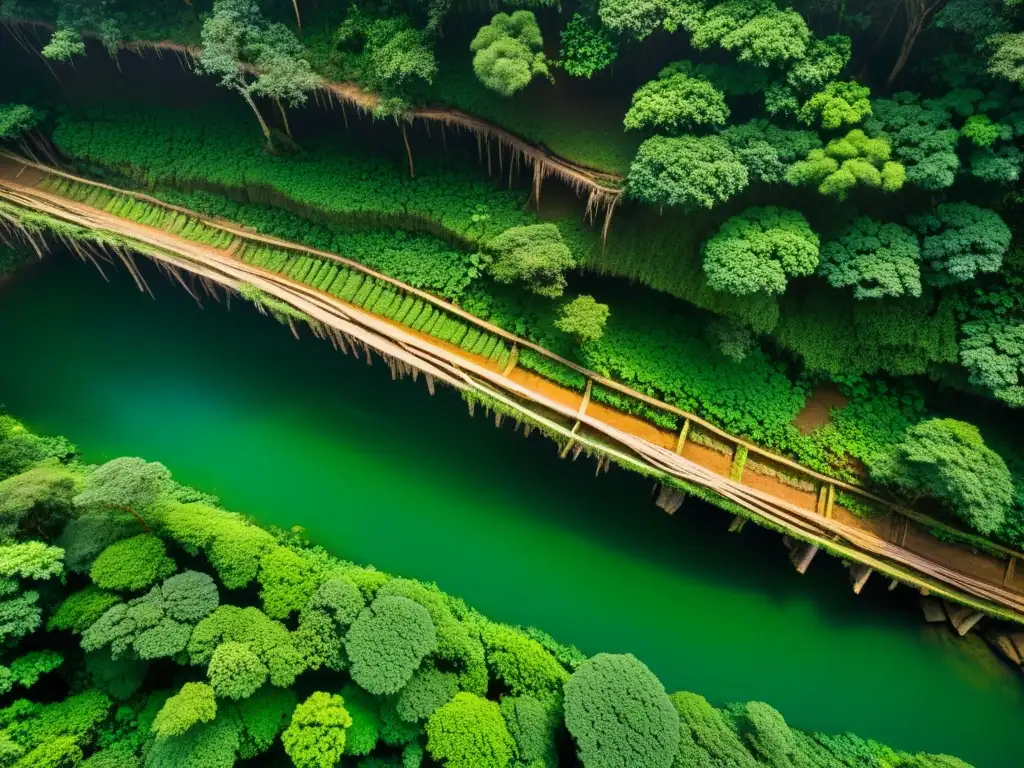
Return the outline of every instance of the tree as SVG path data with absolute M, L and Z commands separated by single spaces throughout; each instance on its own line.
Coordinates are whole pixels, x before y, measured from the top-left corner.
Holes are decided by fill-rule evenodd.
M 808 761 L 804 756 L 799 734 L 793 732 L 786 723 L 781 714 L 767 704 L 760 702 L 749 702 L 742 707 L 736 707 L 735 716 L 739 733 L 755 756 L 765 765 L 772 766 L 800 768 L 817 768 L 821 763 Z
M 137 536 L 116 542 L 107 547 L 94 561 L 90 571 L 90 576 L 95 584 L 101 588 L 116 591 L 138 591 L 172 575 L 176 567 L 174 561 L 167 556 L 165 546 L 162 540 L 150 534 L 142 534 Z
M 855 125 L 871 115 L 870 89 L 853 82 L 830 82 L 821 90 L 811 96 L 800 108 L 798 114 L 800 121 L 811 126 L 819 117 L 822 128 L 829 129 L 837 129 L 844 125 Z
M 282 742 L 287 753 L 297 768 L 334 768 L 342 756 L 346 739 L 346 731 L 352 724 L 352 720 L 344 705 L 343 697 L 322 692 L 315 692 L 296 707 L 291 723 L 282 734 Z
M 194 624 L 211 613 L 219 606 L 219 596 L 216 585 L 211 577 L 204 573 L 190 570 L 166 579 L 160 587 L 166 615 L 176 621 Z
M 570 75 L 589 79 L 597 72 L 604 70 L 614 62 L 618 52 L 618 45 L 605 28 L 592 26 L 591 22 L 579 13 L 574 14 L 561 33 L 560 66 Z
M 988 63 L 988 72 L 995 77 L 1003 79 L 1020 86 L 1024 81 L 1024 32 L 1016 32 L 996 36 L 991 39 L 993 50 Z
M 602 337 L 609 315 L 609 306 L 598 302 L 590 295 L 581 295 L 563 305 L 555 322 L 555 327 L 565 333 L 571 334 L 579 344 L 596 341 Z
M 684 135 L 679 137 L 654 136 L 642 143 L 630 168 L 627 185 L 628 194 L 637 200 L 654 205 L 678 205 L 690 210 L 697 208 L 711 208 L 729 199 L 747 187 L 749 175 L 745 165 L 725 140 L 718 136 L 698 137 Z
M 811 275 L 818 265 L 820 240 L 801 213 L 772 206 L 763 208 L 749 208 L 739 215 L 729 218 L 703 246 L 704 269 L 710 288 L 734 295 L 746 295 L 761 292 L 779 295 L 785 291 L 789 278 Z
M 50 538 L 67 522 L 73 511 L 72 500 L 77 491 L 78 481 L 76 474 L 55 460 L 50 459 L 31 469 L 0 482 L 0 540 L 12 539 L 20 533 L 30 531 Z
M 65 27 L 58 27 L 54 32 L 49 42 L 42 48 L 41 53 L 44 58 L 64 62 L 68 62 L 75 56 L 85 55 L 85 46 L 80 33 Z
M 854 295 L 857 299 L 911 296 L 921 296 L 920 245 L 917 237 L 911 230 L 894 223 L 884 223 L 865 216 L 858 218 L 835 239 L 827 242 L 822 247 L 819 271 L 834 288 L 854 287 Z
M 53 458 L 63 461 L 69 459 L 75 452 L 75 447 L 64 438 L 42 438 L 28 431 L 22 424 L 11 417 L 0 412 L 0 479 L 4 479 L 29 469 L 33 464 L 48 458 Z
M 377 700 L 365 691 L 352 683 L 348 683 L 341 689 L 341 695 L 344 700 L 346 709 L 352 718 L 352 725 L 347 729 L 343 754 L 350 756 L 361 756 L 371 754 L 381 737 L 383 723 L 378 711 Z
M 500 709 L 514 744 L 518 764 L 533 765 L 555 768 L 558 764 L 557 733 L 562 721 L 560 709 L 556 702 L 548 701 L 543 702 L 530 696 L 504 696 L 500 703 Z
M 687 766 L 699 766 L 703 768 L 757 768 L 761 764 L 753 758 L 721 712 L 710 705 L 702 696 L 687 692 L 678 692 L 669 697 L 678 715 L 680 726 L 680 741 L 679 758 L 674 765 L 680 768 Z
M 602 653 L 591 658 L 576 670 L 565 685 L 565 722 L 577 745 L 581 761 L 590 768 L 629 768 L 640 765 L 656 768 L 667 768 L 672 765 L 679 743 L 678 717 L 662 685 L 649 669 L 631 654 L 617 655 Z
M 221 605 L 196 625 L 189 638 L 187 648 L 191 663 L 197 665 L 208 665 L 217 647 L 224 642 L 231 641 L 247 645 L 268 670 L 270 682 L 277 687 L 289 687 L 305 668 L 303 656 L 295 643 L 296 638 L 284 625 L 269 618 L 259 609 L 251 607 L 243 608 L 227 605 Z
M 209 663 L 207 673 L 213 690 L 219 698 L 244 699 L 254 694 L 267 680 L 268 670 L 254 651 L 245 643 L 226 641 L 216 646 Z
M 691 13 L 684 24 L 692 33 L 691 45 L 700 51 L 716 44 L 729 51 L 735 51 L 739 62 L 750 62 L 763 67 L 776 66 L 804 58 L 812 38 L 809 28 L 801 15 L 791 8 L 779 9 L 772 0 L 726 0 L 710 7 L 702 13 Z
M 846 35 L 832 34 L 820 40 L 813 40 L 810 44 L 806 56 L 794 62 L 786 75 L 786 84 L 797 92 L 813 92 L 824 88 L 841 74 L 850 60 L 852 53 L 852 40 Z
M 890 142 L 895 159 L 905 166 L 908 182 L 932 191 L 948 188 L 954 183 L 961 162 L 955 151 L 959 136 L 957 130 L 952 127 L 949 110 L 933 100 L 921 104 L 918 95 L 902 91 L 887 99 L 877 99 L 872 102 L 872 114 L 865 123 L 865 130 L 871 137 L 884 138 Z
M 458 691 L 458 678 L 454 673 L 440 671 L 433 667 L 421 667 L 401 690 L 395 703 L 397 713 L 404 721 L 413 722 L 424 720 L 454 696 Z
M 991 317 L 964 323 L 961 328 L 963 336 L 959 344 L 960 362 L 970 372 L 969 383 L 988 389 L 998 399 L 1013 407 L 1024 407 L 1024 322 L 1010 318 Z
M 963 202 L 938 204 L 932 213 L 908 218 L 908 225 L 922 236 L 922 257 L 927 267 L 926 278 L 931 284 L 941 287 L 973 279 L 980 273 L 997 272 L 1013 238 L 1010 229 L 996 212 Z
M 816 132 L 804 130 L 792 130 L 780 128 L 764 119 L 756 119 L 742 124 L 730 126 L 720 132 L 719 136 L 727 141 L 747 170 L 751 179 L 771 184 L 783 182 L 790 166 L 811 151 L 822 147 L 822 143 Z
M 236 712 L 224 712 L 210 723 L 195 725 L 179 736 L 156 740 L 147 753 L 145 768 L 231 768 L 235 765 L 240 745 L 241 724 Z
M 278 546 L 262 556 L 258 580 L 261 586 L 261 596 L 266 614 L 275 619 L 286 619 L 292 612 L 301 610 L 308 602 L 317 588 L 316 575 L 305 561 L 297 553 L 286 547 Z
M 900 0 L 899 7 L 906 13 L 907 27 L 899 55 L 886 81 L 886 87 L 891 86 L 908 62 L 910 54 L 918 38 L 935 12 L 943 6 L 946 0 Z
M 723 93 L 706 79 L 681 74 L 672 74 L 644 84 L 633 94 L 631 107 L 623 121 L 627 130 L 648 129 L 673 133 L 691 130 L 701 126 L 721 126 L 727 122 L 730 112 Z
M 212 721 L 218 712 L 213 689 L 205 683 L 191 682 L 184 684 L 179 692 L 167 700 L 153 721 L 152 728 L 158 739 L 162 739 L 183 734 L 195 725 Z
M 156 462 L 150 463 L 138 458 L 116 458 L 100 466 L 86 476 L 83 490 L 74 500 L 75 505 L 86 510 L 110 510 L 128 513 L 137 520 L 146 532 L 150 532 L 150 528 L 144 517 L 170 485 L 171 473 L 161 464 Z
M 97 620 L 110 608 L 120 602 L 121 597 L 92 585 L 72 593 L 63 600 L 48 620 L 47 631 L 62 630 L 80 634 Z
M 113 543 L 138 533 L 139 524 L 133 517 L 99 510 L 69 521 L 55 542 L 65 551 L 65 565 L 69 572 L 87 574 L 96 558 L 104 550 Z
M 16 578 L 28 580 L 47 580 L 63 574 L 63 552 L 60 548 L 47 545 L 39 541 L 28 541 L 21 543 L 14 543 L 0 546 L 0 578 L 10 580 Z
M 297 704 L 296 694 L 292 690 L 269 686 L 264 686 L 253 695 L 238 702 L 236 706 L 241 720 L 242 730 L 240 735 L 239 756 L 243 759 L 250 759 L 271 749 L 277 737 L 289 723 Z
M 891 147 L 884 138 L 870 138 L 860 129 L 851 130 L 845 137 L 831 140 L 823 149 L 812 149 L 805 159 L 796 162 L 787 170 L 786 181 L 796 186 L 816 184 L 821 194 L 845 200 L 850 190 L 860 184 L 881 189 L 886 192 L 894 192 L 901 188 L 906 178 L 906 172 L 902 165 L 890 160 Z
M 431 84 L 438 70 L 433 48 L 433 37 L 429 31 L 416 29 L 408 17 L 403 15 L 380 18 L 353 5 L 334 34 L 334 44 L 347 48 L 347 55 L 358 62 L 356 77 L 370 88 L 385 94 L 395 93 L 418 82 Z
M 513 628 L 492 622 L 487 622 L 480 625 L 481 638 L 484 645 L 489 669 L 494 677 L 502 682 L 513 696 L 529 695 L 539 699 L 558 696 L 569 675 L 553 656 L 536 641 L 526 637 Z
M 497 704 L 470 693 L 460 692 L 431 715 L 426 724 L 427 750 L 435 761 L 443 761 L 447 768 L 508 768 L 513 756 L 513 742 Z
M 543 42 L 540 29 L 532 11 L 520 10 L 511 14 L 499 13 L 492 18 L 490 23 L 479 30 L 470 45 L 470 50 L 474 53 L 473 68 L 478 79 L 488 88 L 509 97 L 528 85 L 536 75 L 550 76 L 546 57 L 543 53 Z
M 288 29 L 279 24 L 269 24 L 263 18 L 257 5 L 251 0 L 215 0 L 212 13 L 204 20 L 202 30 L 202 50 L 197 61 L 199 71 L 220 78 L 220 85 L 239 94 L 256 116 L 268 147 L 273 145 L 271 130 L 253 100 L 253 96 L 263 94 L 279 99 L 284 98 L 295 106 L 305 102 L 309 92 L 319 85 L 319 78 L 311 72 L 308 62 L 300 57 L 303 49 Z
M 16 139 L 35 128 L 45 117 L 44 113 L 23 104 L 0 104 L 0 140 L 7 139 Z
M 85 668 L 92 685 L 119 702 L 129 699 L 143 687 L 150 663 L 127 655 L 115 659 L 104 649 L 85 653 Z
M 59 668 L 64 663 L 64 656 L 54 650 L 44 649 L 45 650 L 32 651 L 16 658 L 10 664 L 9 670 L 11 681 L 25 688 L 33 687 L 42 676 Z
M 564 273 L 576 265 L 571 250 L 563 242 L 561 233 L 555 225 L 547 223 L 512 227 L 491 240 L 487 245 L 495 256 L 489 267 L 490 275 L 498 282 L 507 284 L 522 282 L 533 292 L 545 297 L 556 298 L 563 294 L 566 284 Z
M 300 613 L 297 643 L 305 657 L 306 665 L 314 670 L 323 667 L 336 670 L 344 669 L 347 662 L 343 641 L 344 634 L 366 604 L 357 587 L 346 579 L 336 578 L 327 581 L 318 588 Z
M 661 0 L 600 0 L 598 14 L 603 25 L 612 31 L 630 34 L 638 40 L 642 40 L 663 23 L 666 14 L 665 3 Z
M 930 419 L 911 427 L 902 440 L 871 468 L 872 477 L 879 482 L 900 489 L 911 501 L 930 495 L 967 522 L 971 527 L 984 535 L 999 529 L 1012 502 L 1013 490 L 1010 474 L 1002 458 L 986 446 L 977 427 L 954 419 Z
M 345 643 L 351 665 L 350 674 L 355 682 L 367 691 L 376 695 L 386 695 L 396 693 L 408 682 L 425 657 L 437 648 L 437 633 L 429 614 L 424 607 L 404 597 L 386 596 L 378 598 L 355 619 L 346 636 Z

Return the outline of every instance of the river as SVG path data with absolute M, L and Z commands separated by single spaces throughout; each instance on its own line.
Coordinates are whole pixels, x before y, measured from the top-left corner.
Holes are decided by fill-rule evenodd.
M 0 289 L 0 400 L 37 432 L 68 435 L 91 462 L 132 454 L 166 463 L 178 480 L 218 494 L 226 506 L 278 526 L 302 525 L 311 539 L 338 556 L 437 584 L 499 621 L 535 625 L 585 651 L 632 652 L 654 669 L 669 690 L 692 689 L 717 702 L 767 700 L 796 727 L 832 732 L 849 730 L 904 749 L 949 752 L 983 767 L 1019 765 L 1024 751 L 1024 688 L 1018 675 L 978 648 L 981 641 L 954 641 L 946 629 L 922 625 L 909 590 L 888 593 L 877 578 L 856 598 L 839 563 L 822 555 L 803 578 L 794 572 L 776 535 L 750 527 L 741 535 L 727 534 L 728 515 L 691 498 L 673 518 L 653 506 L 649 482 L 617 469 L 595 478 L 592 462 L 559 461 L 554 445 L 537 436 L 526 439 L 479 416 L 469 419 L 463 402 L 450 390 L 430 398 L 422 382 L 394 382 L 382 361 L 368 367 L 309 337 L 297 343 L 288 330 L 237 301 L 231 310 L 209 301 L 202 311 L 183 291 L 155 276 L 151 281 L 157 300 L 139 293 L 123 272 L 106 284 L 93 269 L 58 254 Z

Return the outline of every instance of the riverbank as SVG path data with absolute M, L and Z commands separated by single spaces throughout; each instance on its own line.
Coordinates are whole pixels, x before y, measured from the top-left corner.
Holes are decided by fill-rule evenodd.
M 178 287 L 145 268 L 157 301 L 139 293 L 123 271 L 106 284 L 92 269 L 65 254 L 42 263 L 32 282 L 0 300 L 1 350 L 7 363 L 0 372 L 0 397 L 37 432 L 72 434 L 89 462 L 136 454 L 166 463 L 181 481 L 217 494 L 228 508 L 244 510 L 266 524 L 303 526 L 311 539 L 341 557 L 438 584 L 500 622 L 535 625 L 590 654 L 603 650 L 635 653 L 670 687 L 700 691 L 715 703 L 760 698 L 780 709 L 794 727 L 833 732 L 848 730 L 906 749 L 955 753 L 980 767 L 1003 768 L 1024 748 L 1016 725 L 1024 715 L 1019 679 L 983 649 L 977 657 L 945 628 L 922 627 L 912 592 L 887 593 L 883 582 L 869 582 L 859 598 L 848 590 L 845 571 L 831 559 L 816 560 L 812 579 L 794 574 L 774 534 L 751 527 L 739 538 L 726 532 L 723 517 L 694 500 L 672 518 L 645 500 L 651 486 L 639 477 L 614 470 L 595 479 L 592 466 L 558 460 L 556 450 L 538 434 L 524 440 L 482 418 L 466 419 L 464 402 L 444 388 L 431 399 L 421 384 L 391 383 L 388 367 L 352 360 L 309 338 L 297 343 L 288 330 L 242 305 L 204 301 L 204 311 Z
M 806 571 L 819 548 L 867 567 L 851 574 L 858 593 L 872 570 L 968 606 L 975 613 L 949 617 L 962 634 L 975 625 L 984 612 L 1019 622 L 1022 600 L 1015 583 L 1014 552 L 1004 566 L 990 551 L 972 552 L 946 543 L 914 527 L 919 521 L 908 511 L 894 510 L 887 534 L 876 528 L 880 520 L 841 514 L 843 506 L 834 504 L 835 487 L 822 485 L 817 497 L 810 495 L 804 509 L 757 486 L 780 482 L 766 475 L 756 484 L 742 481 L 748 448 L 739 442 L 731 466 L 708 467 L 679 455 L 691 425 L 689 415 L 678 438 L 668 434 L 666 445 L 650 441 L 650 425 L 620 413 L 617 426 L 587 413 L 591 383 L 611 384 L 586 371 L 591 380 L 580 403 L 571 391 L 548 386 L 551 398 L 516 380 L 516 356 L 496 367 L 417 334 L 419 326 L 408 329 L 363 312 L 377 301 L 397 306 L 401 299 L 358 277 L 357 309 L 342 299 L 252 266 L 247 238 L 304 253 L 306 248 L 252 235 L 179 208 L 164 214 L 155 200 L 129 195 L 80 180 L 69 182 L 65 177 L 37 165 L 18 170 L 7 166 L 4 194 L 17 205 L 36 206 L 44 215 L 32 226 L 47 227 L 51 216 L 72 223 L 71 239 L 105 239 L 95 232 L 115 232 L 121 247 L 134 248 L 165 266 L 199 276 L 208 294 L 212 285 L 238 291 L 247 282 L 276 297 L 270 311 L 296 333 L 295 322 L 308 323 L 316 335 L 329 338 L 345 352 L 349 344 L 361 345 L 368 358 L 372 347 L 387 360 L 393 374 L 424 371 L 433 392 L 432 376 L 496 410 L 540 428 L 559 442 L 563 458 L 573 448 L 598 454 L 598 464 L 615 461 L 660 481 L 663 487 L 687 492 L 802 541 L 800 548 L 788 543 L 794 564 L 801 574 Z M 675 512 L 682 500 L 677 491 L 667 490 L 658 501 L 666 511 Z M 442 321 L 449 332 L 436 334 L 444 341 L 466 335 L 467 327 Z M 104 209 L 122 210 L 126 205 L 140 222 L 120 219 Z M 146 289 L 130 260 L 117 251 L 140 289 Z M 301 255 L 295 265 L 304 274 L 312 272 L 308 258 Z M 177 234 L 182 228 L 191 234 L 191 241 Z M 513 348 L 526 342 L 512 338 Z

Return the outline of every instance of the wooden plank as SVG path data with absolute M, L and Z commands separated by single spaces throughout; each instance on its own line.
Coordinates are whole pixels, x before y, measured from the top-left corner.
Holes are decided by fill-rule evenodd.
M 830 483 L 827 487 L 827 493 L 826 504 L 824 512 L 824 517 L 831 520 L 832 516 L 835 498 L 835 486 Z
M 820 549 L 817 545 L 809 544 L 798 544 L 791 553 L 791 559 L 798 573 L 802 575 L 805 574 L 814 557 Z
M 588 379 L 585 391 L 576 415 L 578 419 L 583 417 L 590 402 L 593 383 L 593 379 Z
M 680 431 L 675 451 L 676 455 L 682 455 L 683 450 L 690 428 L 691 423 L 689 418 L 686 418 Z
M 948 601 L 943 601 L 943 606 L 951 624 L 958 635 L 963 636 L 967 634 L 977 623 L 984 616 L 983 612 L 975 610 L 971 608 L 952 603 Z
M 817 514 L 824 516 L 827 502 L 827 488 L 826 484 L 821 484 L 819 487 L 816 509 Z
M 745 466 L 747 456 L 747 452 L 741 450 L 740 446 L 734 452 L 733 461 L 730 470 L 730 479 L 738 483 L 742 483 L 742 477 Z M 743 465 L 738 465 L 742 457 Z
M 502 373 L 502 376 L 508 377 L 515 368 L 517 366 L 519 353 L 519 344 L 513 343 L 508 363 Z
M 1005 588 L 1014 580 L 1017 558 L 1012 556 L 1008 559 L 1002 583 Z
M 888 591 L 894 591 L 899 585 L 899 581 L 893 577 L 890 582 L 887 588 Z
M 850 565 L 849 571 L 854 593 L 859 595 L 873 571 L 871 567 L 858 563 Z

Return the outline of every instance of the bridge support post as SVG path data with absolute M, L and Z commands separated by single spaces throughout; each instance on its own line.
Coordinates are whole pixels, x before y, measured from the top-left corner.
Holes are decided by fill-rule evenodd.
M 685 443 L 688 436 L 691 424 L 690 419 L 686 418 L 680 431 L 675 451 L 676 455 L 682 455 Z
M 854 593 L 859 595 L 872 573 L 874 569 L 864 564 L 855 563 L 850 565 L 849 572 Z
M 790 559 L 799 574 L 805 574 L 815 556 L 819 550 L 818 546 L 813 544 L 798 542 L 788 536 L 783 536 L 783 544 L 790 550 Z
M 656 501 L 657 506 L 670 515 L 674 514 L 682 505 L 686 498 L 685 494 L 681 493 L 670 487 L 665 485 L 659 484 L 658 489 L 658 495 Z
M 513 344 L 510 354 L 508 363 L 502 373 L 502 376 L 508 377 L 517 366 L 519 353 L 519 348 L 517 344 Z
M 1007 586 L 1014 580 L 1017 561 L 1016 557 L 1011 555 L 1007 563 L 1002 584 L 1005 588 Z
M 964 636 L 984 617 L 984 613 L 967 607 L 954 604 L 947 601 L 943 601 L 943 606 L 951 624 L 959 636 Z
M 748 518 L 736 514 L 733 518 L 727 531 L 735 533 L 740 533 L 748 522 Z

